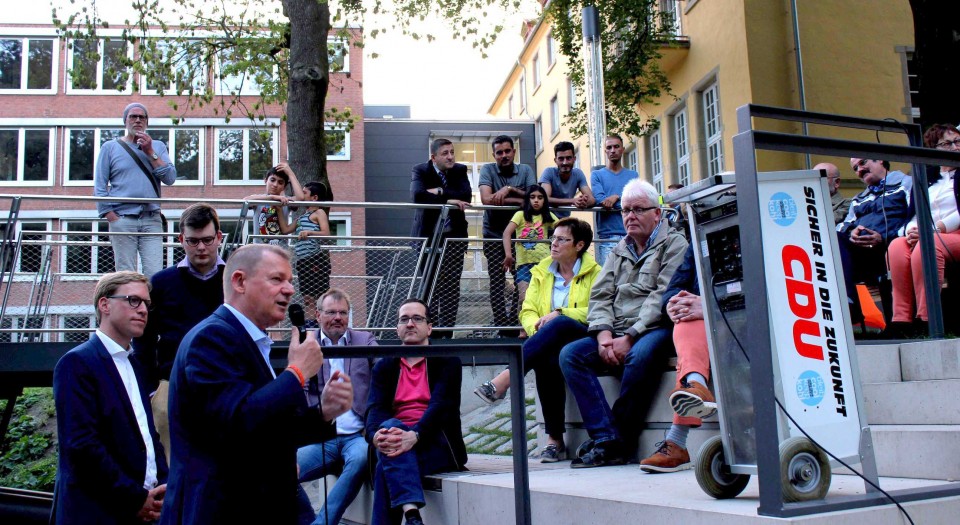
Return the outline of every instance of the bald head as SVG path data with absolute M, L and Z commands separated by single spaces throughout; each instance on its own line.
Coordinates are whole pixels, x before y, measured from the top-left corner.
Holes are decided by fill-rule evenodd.
M 840 184 L 840 172 L 838 167 L 830 163 L 820 163 L 814 166 L 814 169 L 826 171 L 828 178 L 828 186 L 831 196 L 838 192 Z

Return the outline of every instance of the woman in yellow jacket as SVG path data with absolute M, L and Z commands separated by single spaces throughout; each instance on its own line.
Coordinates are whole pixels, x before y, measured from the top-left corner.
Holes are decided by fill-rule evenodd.
M 541 402 L 548 444 L 541 453 L 541 462 L 555 462 L 564 458 L 566 450 L 563 442 L 565 397 L 566 392 L 558 357 L 564 345 L 587 336 L 586 318 L 591 288 L 601 268 L 587 251 L 594 234 L 589 224 L 576 218 L 565 218 L 555 223 L 549 256 L 540 261 L 531 271 L 532 276 L 519 317 L 523 328 L 520 337 L 529 337 L 523 345 L 524 373 L 535 370 L 537 390 Z M 475 393 L 488 404 L 504 398 L 510 382 L 510 371 L 505 371 L 476 388 Z

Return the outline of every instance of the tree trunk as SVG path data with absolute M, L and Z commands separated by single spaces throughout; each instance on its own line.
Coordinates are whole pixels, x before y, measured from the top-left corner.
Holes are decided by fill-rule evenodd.
M 327 3 L 316 0 L 283 0 L 283 4 L 290 23 L 290 50 L 289 95 L 287 105 L 287 143 L 290 163 L 302 182 L 319 181 L 328 189 L 328 195 L 322 196 L 321 200 L 332 200 L 332 193 L 326 170 L 326 155 L 324 123 L 324 111 L 329 82 L 329 61 L 327 44 L 330 25 L 330 13 Z
M 910 0 L 914 20 L 915 36 L 915 59 L 918 78 L 918 100 L 913 102 L 920 108 L 920 120 L 924 129 L 933 124 L 946 123 L 957 125 L 960 121 L 960 105 L 957 100 L 957 87 L 955 79 L 960 78 L 960 3 L 956 0 Z

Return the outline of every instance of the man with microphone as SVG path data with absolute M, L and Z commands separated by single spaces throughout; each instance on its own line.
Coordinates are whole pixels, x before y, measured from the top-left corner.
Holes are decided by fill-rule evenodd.
M 175 358 L 170 379 L 171 472 L 161 520 L 163 524 L 250 523 L 294 524 L 297 517 L 297 447 L 336 436 L 334 419 L 351 408 L 353 395 L 350 378 L 335 371 L 323 389 L 319 405 L 310 405 L 304 390 L 306 379 L 318 374 L 324 359 L 314 333 L 307 333 L 302 342 L 296 328 L 291 337 L 287 367 L 277 375 L 270 365 L 271 339 L 265 330 L 283 320 L 294 292 L 289 253 L 276 245 L 258 244 L 241 247 L 228 260 L 224 274 L 225 304 L 186 335 Z

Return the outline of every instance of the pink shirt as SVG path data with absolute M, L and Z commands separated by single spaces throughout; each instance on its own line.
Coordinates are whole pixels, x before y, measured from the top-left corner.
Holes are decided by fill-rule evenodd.
M 430 390 L 427 372 L 426 359 L 423 359 L 416 364 L 411 366 L 405 358 L 401 358 L 400 374 L 394 401 L 394 409 L 395 417 L 400 420 L 409 427 L 413 427 L 419 421 L 426 409 L 430 400 Z

